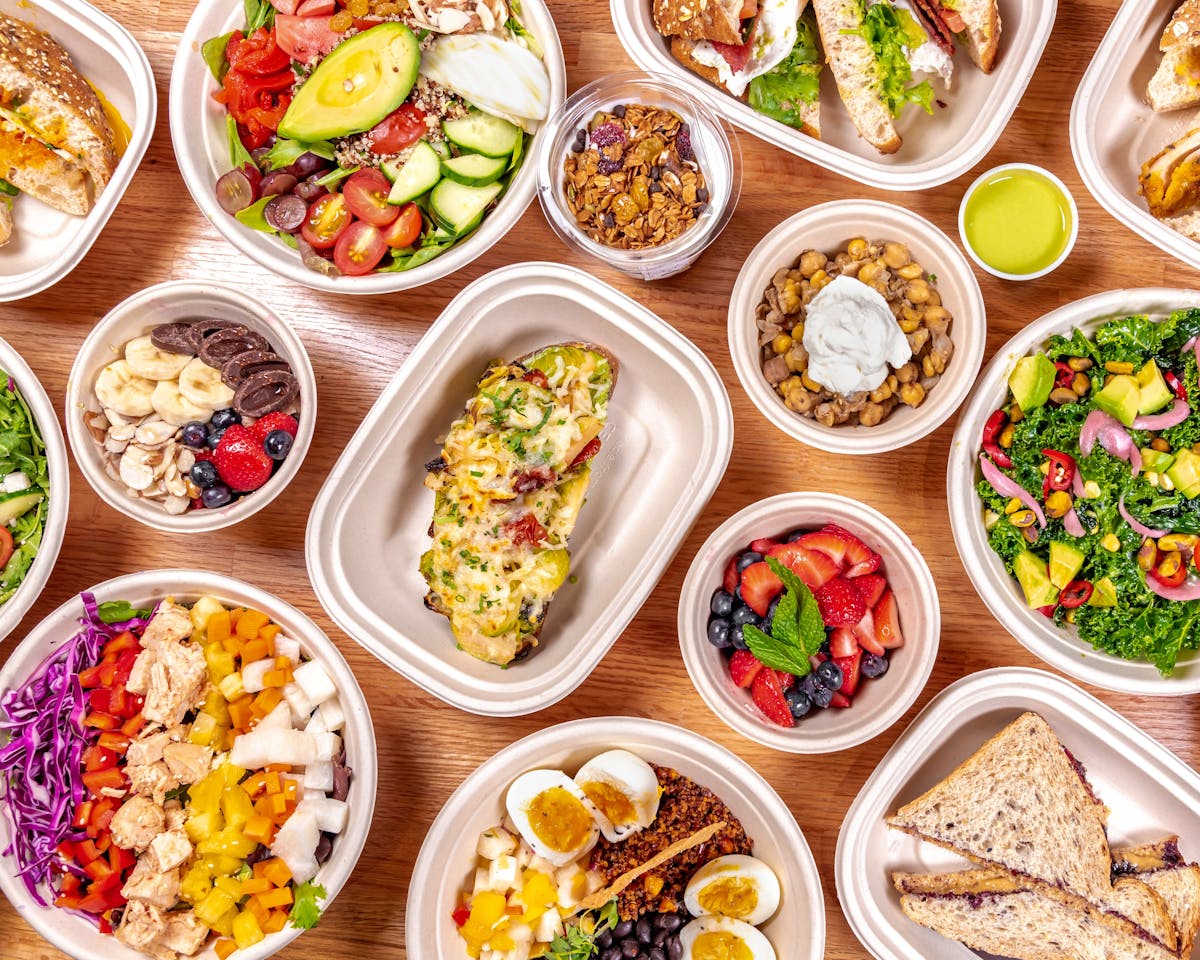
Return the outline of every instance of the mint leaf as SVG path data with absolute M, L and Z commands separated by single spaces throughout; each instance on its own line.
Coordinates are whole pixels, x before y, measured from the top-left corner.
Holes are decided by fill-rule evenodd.
M 768 667 L 801 677 L 811 672 L 811 664 L 797 645 L 786 643 L 765 633 L 755 626 L 747 625 L 743 628 L 743 636 L 749 649 L 759 661 Z
M 771 625 L 771 635 L 783 644 L 800 647 L 800 637 L 798 619 L 799 610 L 797 595 L 795 591 L 789 589 L 785 591 L 778 604 Z
M 801 602 L 798 618 L 799 642 L 806 656 L 812 656 L 818 652 L 826 637 L 825 625 L 820 613 L 818 604 L 814 596 L 807 586 L 801 583 Z

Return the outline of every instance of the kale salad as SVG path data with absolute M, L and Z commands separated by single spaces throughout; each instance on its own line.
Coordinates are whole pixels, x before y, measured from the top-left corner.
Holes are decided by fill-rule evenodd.
M 0 608 L 10 600 L 23 582 L 40 547 L 46 520 L 49 484 L 45 443 L 26 401 L 9 375 L 0 369 Z

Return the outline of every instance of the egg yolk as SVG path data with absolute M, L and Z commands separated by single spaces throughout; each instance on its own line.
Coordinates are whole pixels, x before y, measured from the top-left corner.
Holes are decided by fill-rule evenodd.
M 741 938 L 727 931 L 714 931 L 700 934 L 694 942 L 691 956 L 693 960 L 754 960 L 752 952 Z
M 612 784 L 603 782 L 584 783 L 581 788 L 585 794 L 605 816 L 610 822 L 617 825 L 630 823 L 636 820 L 637 812 L 633 803 L 628 796 Z
M 757 888 L 752 882 L 738 877 L 726 877 L 714 880 L 703 887 L 698 896 L 698 903 L 708 913 L 737 918 L 743 918 L 751 914 L 757 906 L 758 900 Z
M 527 809 L 527 813 L 532 830 L 541 841 L 556 852 L 568 852 L 583 846 L 587 840 L 592 826 L 592 818 L 577 797 L 562 787 L 552 787 L 534 796 Z

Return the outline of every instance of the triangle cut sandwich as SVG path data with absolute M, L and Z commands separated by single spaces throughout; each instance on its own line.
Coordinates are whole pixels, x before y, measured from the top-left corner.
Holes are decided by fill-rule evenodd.
M 1200 104 L 1200 0 L 1186 0 L 1176 10 L 1164 31 L 1159 46 L 1162 55 L 1159 65 L 1148 84 L 1147 99 L 1156 112 L 1172 111 Z

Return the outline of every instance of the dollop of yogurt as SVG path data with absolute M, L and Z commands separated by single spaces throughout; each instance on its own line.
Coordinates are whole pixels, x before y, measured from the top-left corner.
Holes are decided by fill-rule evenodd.
M 808 305 L 802 342 L 809 355 L 808 376 L 815 382 L 836 393 L 844 395 L 877 389 L 888 376 L 889 369 L 903 366 L 912 356 L 911 348 L 886 299 L 874 289 L 859 280 L 846 276 L 839 276 L 817 293 Z

